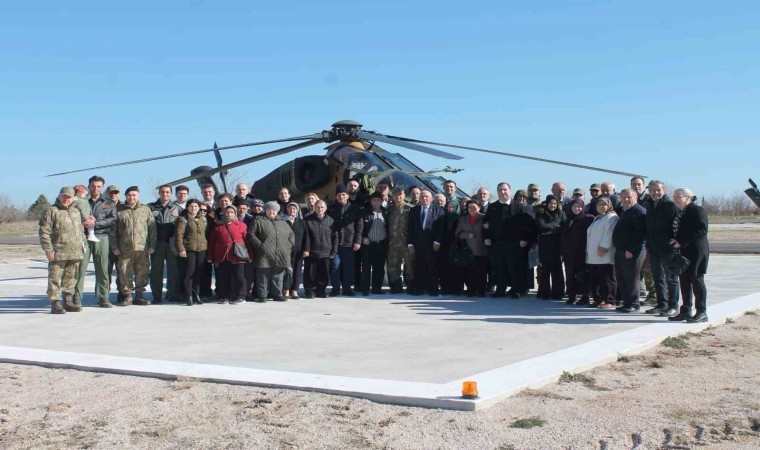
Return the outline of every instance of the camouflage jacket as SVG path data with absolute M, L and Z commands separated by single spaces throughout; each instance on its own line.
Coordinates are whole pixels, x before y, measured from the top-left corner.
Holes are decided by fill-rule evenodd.
M 392 202 L 388 207 L 388 225 L 389 245 L 401 245 L 406 246 L 407 240 L 407 234 L 409 214 L 412 208 L 408 203 L 403 203 L 399 208 Z
M 152 212 L 150 208 L 138 202 L 135 206 L 131 208 L 126 204 L 119 205 L 117 209 L 117 220 L 115 225 L 112 229 L 110 243 L 111 250 L 118 250 L 122 252 L 133 251 L 141 251 L 154 250 L 156 246 L 157 234 L 156 223 Z
M 81 260 L 84 255 L 84 231 L 80 211 L 72 206 L 66 208 L 57 201 L 41 217 L 39 223 L 39 233 L 41 248 L 47 253 L 55 253 L 55 261 L 74 260 Z

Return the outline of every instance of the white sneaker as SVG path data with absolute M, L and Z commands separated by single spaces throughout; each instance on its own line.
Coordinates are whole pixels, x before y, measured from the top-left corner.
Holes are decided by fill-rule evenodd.
M 87 237 L 87 241 L 92 242 L 100 242 L 100 241 L 95 235 L 91 235 Z

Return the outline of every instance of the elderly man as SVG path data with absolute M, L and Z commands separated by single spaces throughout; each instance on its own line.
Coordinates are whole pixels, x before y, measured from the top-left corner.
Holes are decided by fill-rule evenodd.
M 617 194 L 615 184 L 610 181 L 605 181 L 600 185 L 601 191 L 601 195 L 609 197 L 612 203 L 614 209 L 618 214 L 620 211 L 620 196 L 621 195 Z
M 413 255 L 409 254 L 407 250 L 407 238 L 409 214 L 412 208 L 410 205 L 405 202 L 405 194 L 402 187 L 395 187 L 392 193 L 392 201 L 388 209 L 388 255 L 387 259 L 388 281 L 391 293 L 398 294 L 403 292 L 403 286 L 401 277 L 403 264 L 404 281 L 406 285 L 407 289 L 411 289 L 413 277 L 412 267 Z
M 566 205 L 571 203 L 572 199 L 567 196 L 566 186 L 563 181 L 557 181 L 552 184 L 551 191 L 554 196 L 557 200 L 560 207 L 564 207 Z
M 640 271 L 645 257 L 644 242 L 646 235 L 646 210 L 637 202 L 638 197 L 636 192 L 632 189 L 624 189 L 621 194 L 622 213 L 613 231 L 612 242 L 615 249 L 614 260 L 614 267 L 619 290 L 623 304 L 615 309 L 619 312 L 628 313 L 639 310 L 639 283 Z
M 390 201 L 390 188 L 388 184 L 384 182 L 381 182 L 377 184 L 375 191 L 376 192 L 381 194 L 382 204 L 381 206 L 386 209 Z M 368 206 L 369 200 L 365 201 L 367 207 Z
M 487 187 L 480 187 L 476 192 L 472 198 L 479 204 L 480 208 L 480 213 L 485 214 L 489 205 L 490 193 Z
M 148 205 L 152 212 L 156 224 L 157 236 L 155 251 L 151 254 L 150 283 L 153 299 L 153 303 L 161 303 L 164 284 L 164 269 L 166 269 L 167 287 L 166 296 L 170 301 L 177 302 L 183 301 L 178 276 L 178 263 L 174 239 L 175 225 L 181 211 L 181 207 L 171 201 L 171 186 L 163 185 L 158 188 L 159 199 Z
M 126 191 L 125 203 L 119 206 L 117 210 L 117 220 L 115 226 L 111 230 L 110 244 L 112 252 L 119 257 L 118 264 L 119 275 L 122 281 L 119 301 L 116 303 L 120 306 L 130 306 L 133 302 L 132 297 L 135 293 L 134 305 L 148 305 L 152 303 L 144 298 L 148 279 L 149 256 L 154 252 L 157 244 L 157 237 L 156 222 L 153 214 L 149 207 L 139 203 L 139 190 L 137 186 L 131 186 Z
M 656 307 L 644 312 L 651 314 L 658 314 L 662 317 L 675 317 L 678 313 L 679 298 L 680 292 L 679 275 L 669 270 L 667 263 L 673 250 L 669 242 L 675 238 L 674 222 L 679 215 L 679 211 L 675 204 L 666 194 L 665 183 L 659 180 L 653 180 L 649 186 L 649 191 L 652 201 L 648 206 L 646 214 L 646 245 L 658 303 Z
M 648 304 L 656 304 L 656 298 L 653 278 L 652 277 L 648 256 L 645 256 L 645 259 L 641 269 L 640 282 L 640 295 L 642 296 L 646 295 L 646 300 L 644 301 Z M 630 179 L 630 187 L 638 194 L 638 203 L 646 209 L 652 201 L 651 197 L 647 191 L 647 185 L 642 177 L 636 176 Z
M 41 216 L 39 223 L 39 233 L 40 243 L 48 261 L 48 282 L 47 295 L 51 302 L 51 314 L 63 314 L 67 311 L 76 312 L 81 311 L 81 303 L 75 302 L 74 295 L 78 269 L 83 256 L 84 240 L 85 233 L 80 212 L 71 206 L 75 194 L 73 188 L 65 187 L 60 190 L 57 201 Z M 65 303 L 61 304 L 62 296 Z
M 326 288 L 329 282 L 329 270 L 330 260 L 335 257 L 338 252 L 338 237 L 333 228 L 333 219 L 326 214 L 327 206 L 323 200 L 317 200 L 313 214 L 308 214 L 305 219 L 305 228 L 303 246 L 304 270 L 304 283 L 305 295 L 306 299 L 312 299 L 316 296 L 320 298 L 327 298 Z
M 89 241 L 79 268 L 78 279 L 74 294 L 74 302 L 80 305 L 83 297 L 84 281 L 91 255 L 95 271 L 95 294 L 98 306 L 108 308 L 114 306 L 109 302 L 110 279 L 108 268 L 110 250 L 109 237 L 110 230 L 116 220 L 116 205 L 108 198 L 103 195 L 104 179 L 96 175 L 89 179 L 88 187 L 89 195 L 83 201 L 88 203 L 90 211 L 90 218 L 83 223 L 86 228 L 88 224 L 94 224 L 94 231 L 97 241 Z
M 362 268 L 361 291 L 366 296 L 373 294 L 382 294 L 382 285 L 385 274 L 385 268 L 388 250 L 388 214 L 386 208 L 382 207 L 383 198 L 381 192 L 375 192 L 370 197 L 370 206 L 364 210 L 362 218 L 363 222 L 362 237 L 362 254 L 361 258 Z
M 280 210 L 278 203 L 273 201 L 265 203 L 264 210 L 264 216 L 257 216 L 248 231 L 248 240 L 253 249 L 253 264 L 256 269 L 256 288 L 255 301 L 262 303 L 266 302 L 267 294 L 271 292 L 274 296 L 274 301 L 288 301 L 283 295 L 283 280 L 285 271 L 291 269 L 291 254 L 294 243 L 294 232 L 286 222 L 280 219 L 278 214 Z
M 334 221 L 333 228 L 337 235 L 338 241 L 338 253 L 330 260 L 330 277 L 332 284 L 331 296 L 343 295 L 354 296 L 355 270 L 356 251 L 360 251 L 363 225 L 361 213 L 363 208 L 359 205 L 350 203 L 346 186 L 340 185 L 336 188 L 335 202 L 328 209 L 327 213 Z
M 233 199 L 233 205 L 236 206 L 244 202 L 249 210 L 252 205 L 253 196 L 250 195 L 248 185 L 244 183 L 238 183 L 236 186 L 236 194 Z
M 445 209 L 434 203 L 432 193 L 428 190 L 422 190 L 420 197 L 420 203 L 411 210 L 408 221 L 407 240 L 408 253 L 414 257 L 414 283 L 411 295 L 421 295 L 425 292 L 433 296 L 438 296 L 439 291 L 438 284 L 438 275 L 436 265 L 436 252 L 439 250 L 444 237 L 444 231 Z

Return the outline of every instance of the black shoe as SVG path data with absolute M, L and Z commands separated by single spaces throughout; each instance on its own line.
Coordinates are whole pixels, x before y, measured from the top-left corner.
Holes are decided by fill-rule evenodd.
M 278 302 L 286 302 L 287 300 L 287 298 L 280 296 L 281 297 L 277 297 L 273 298 L 273 301 Z
M 492 298 L 504 298 L 507 296 L 506 292 L 502 292 L 496 291 L 489 296 Z
M 315 297 L 315 295 L 314 291 L 310 290 L 305 290 L 304 295 L 305 298 L 308 299 L 314 299 Z
M 682 321 L 686 321 L 692 317 L 692 315 L 687 311 L 682 311 L 677 315 L 672 317 L 668 317 L 669 322 L 670 321 L 675 321 L 679 322 Z
M 186 304 L 185 302 L 186 306 L 192 306 L 193 304 L 193 302 L 192 297 L 187 297 Z
M 335 297 L 340 295 L 340 291 L 337 289 L 332 289 L 329 294 L 330 297 Z
M 518 291 L 514 290 L 511 290 L 507 292 L 507 296 L 512 299 L 520 299 L 520 294 Z
M 197 295 L 193 295 L 192 298 L 193 303 L 196 304 L 201 305 L 204 303 L 202 299 Z
M 709 320 L 707 315 L 706 312 L 698 312 L 697 314 L 687 319 L 687 323 L 695 323 L 706 322 Z
M 245 302 L 245 299 L 242 297 L 238 297 L 238 298 L 231 300 L 230 299 L 230 304 L 240 304 Z
M 602 302 L 598 302 L 595 300 L 590 300 L 588 304 L 586 306 L 589 308 L 596 308 Z
M 625 305 L 618 307 L 615 309 L 617 312 L 624 313 L 628 313 L 639 312 L 640 308 L 637 304 L 636 306 L 632 305 Z
M 221 299 L 221 298 L 217 300 L 217 303 L 220 304 L 228 304 L 229 302 L 229 300 L 227 299 Z
M 667 308 L 656 307 L 645 311 L 646 314 L 659 314 L 667 310 Z
M 269 300 L 266 298 L 256 298 L 254 301 L 258 303 L 265 303 Z
M 576 302 L 576 297 L 574 296 L 570 296 L 565 302 L 566 305 L 574 305 Z
M 328 298 L 328 294 L 327 296 L 326 292 L 320 292 L 319 294 L 318 292 L 316 296 L 319 298 Z
M 581 306 L 585 306 L 589 305 L 590 301 L 588 296 L 585 295 L 581 297 L 581 299 L 574 305 Z

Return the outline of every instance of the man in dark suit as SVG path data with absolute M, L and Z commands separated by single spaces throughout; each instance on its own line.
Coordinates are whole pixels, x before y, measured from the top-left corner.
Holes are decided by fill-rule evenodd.
M 669 241 L 675 238 L 674 222 L 679 213 L 675 204 L 665 193 L 665 183 L 654 179 L 649 186 L 649 191 L 652 201 L 647 205 L 646 222 L 647 230 L 646 247 L 649 257 L 651 270 L 655 285 L 657 303 L 656 307 L 645 312 L 651 314 L 658 314 L 663 317 L 672 317 L 678 315 L 678 308 L 680 292 L 679 276 L 667 269 L 668 260 L 673 251 Z
M 637 201 L 639 195 L 632 189 L 624 189 L 620 194 L 622 213 L 613 231 L 612 242 L 615 249 L 614 264 L 618 285 L 623 305 L 615 309 L 619 312 L 628 313 L 639 310 L 639 277 L 644 258 L 646 253 L 643 248 L 646 235 L 646 210 Z
M 498 200 L 490 204 L 484 219 L 484 244 L 489 247 L 492 258 L 496 280 L 496 289 L 492 297 L 505 297 L 520 298 L 522 292 L 527 291 L 527 251 L 529 244 L 537 242 L 534 220 L 527 213 L 523 205 L 512 200 L 510 184 L 503 182 L 497 186 Z M 510 285 L 510 292 L 506 292 L 506 285 Z
M 438 296 L 438 279 L 435 261 L 436 253 L 439 249 L 444 236 L 444 224 L 445 210 L 441 207 L 432 203 L 432 193 L 426 189 L 421 192 L 419 205 L 415 206 L 410 212 L 408 223 L 407 244 L 409 253 L 414 255 L 414 264 L 413 272 L 414 276 L 413 295 L 421 295 L 424 291 L 433 296 Z

